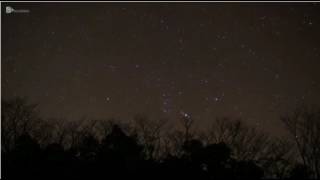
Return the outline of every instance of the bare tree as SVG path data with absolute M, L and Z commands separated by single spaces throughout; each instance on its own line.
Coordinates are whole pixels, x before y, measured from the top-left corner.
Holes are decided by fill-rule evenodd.
M 54 143 L 59 144 L 65 146 L 66 146 L 67 142 L 67 137 L 69 130 L 69 121 L 63 118 L 52 118 L 47 121 L 50 121 L 52 125 L 51 130 L 52 136 L 50 142 L 50 143 Z
M 294 164 L 296 152 L 294 150 L 292 142 L 282 139 L 274 139 L 270 144 L 268 147 L 266 152 L 263 158 L 260 159 L 260 163 L 263 167 L 265 169 L 266 175 L 269 178 L 280 178 L 278 179 L 288 178 L 290 174 L 289 174 L 291 169 L 292 169 Z
M 194 135 L 193 128 L 194 124 L 194 120 L 189 114 L 182 112 L 181 111 L 182 116 L 180 120 L 180 123 L 182 126 L 184 134 L 184 142 L 189 142 L 187 141 L 191 140 Z
M 206 134 L 201 137 L 208 143 L 218 143 L 223 142 L 227 144 L 233 151 L 233 155 L 236 159 L 241 160 L 253 160 L 265 169 L 266 175 L 272 178 L 280 178 L 287 177 L 289 172 L 292 167 L 293 162 L 292 161 L 295 153 L 290 142 L 282 139 L 274 139 L 264 133 L 259 131 L 255 128 L 246 125 L 239 119 L 234 120 L 226 118 L 219 118 L 214 121 L 212 125 L 208 130 Z
M 240 119 L 233 120 L 226 118 L 218 118 L 213 122 L 212 126 L 208 129 L 207 134 L 207 138 L 208 143 L 218 143 L 223 142 L 230 146 L 233 150 L 233 153 L 236 158 L 240 160 L 259 160 L 265 154 L 266 150 L 270 143 L 270 138 L 265 134 L 253 128 L 246 126 Z
M 182 112 L 181 113 L 181 117 L 178 122 L 180 124 L 180 128 L 171 130 L 172 131 L 167 131 L 163 139 L 164 153 L 165 154 L 167 155 L 180 156 L 183 154 L 183 145 L 191 140 L 196 137 L 195 136 L 194 119 L 189 114 Z
M 303 108 L 298 108 L 291 114 L 282 117 L 281 119 L 289 133 L 292 139 L 295 143 L 300 156 L 304 165 L 310 168 L 313 174 L 312 175 L 313 178 L 320 178 L 320 119 L 320 110 L 318 109 L 307 107 L 301 107 Z
M 134 130 L 137 135 L 138 135 L 139 142 L 145 146 L 145 151 L 147 158 L 158 158 L 161 156 L 162 148 L 161 150 L 163 128 L 166 124 L 167 121 L 163 119 L 156 121 L 149 120 L 149 119 L 141 115 L 137 115 L 134 117 L 133 126 Z
M 18 137 L 24 134 L 28 134 L 32 136 L 36 131 L 41 121 L 36 111 L 37 106 L 32 104 L 28 104 L 24 98 L 17 98 L 13 99 L 7 100 L 2 100 L 2 112 L 1 116 L 2 126 L 2 151 L 6 151 L 12 148 Z
M 185 141 L 185 134 L 181 131 L 175 129 L 175 130 L 172 131 L 167 133 L 163 139 L 164 145 L 164 153 L 166 156 L 170 155 L 180 157 L 178 156 L 182 155 L 182 148 Z

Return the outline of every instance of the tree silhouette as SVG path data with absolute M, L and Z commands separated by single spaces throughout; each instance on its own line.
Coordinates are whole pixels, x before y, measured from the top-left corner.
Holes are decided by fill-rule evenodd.
M 294 142 L 279 138 L 275 139 L 246 125 L 242 121 L 223 118 L 216 119 L 210 129 L 202 134 L 196 131 L 194 127 L 194 121 L 190 115 L 184 113 L 180 119 L 181 127 L 177 129 L 168 129 L 164 120 L 152 121 L 141 115 L 135 117 L 133 122 L 121 123 L 114 120 L 90 120 L 83 118 L 78 121 L 69 121 L 61 118 L 57 119 L 43 120 L 38 116 L 34 105 L 30 105 L 23 98 L 2 101 L 2 128 L 2 138 L 4 145 L 1 150 L 3 161 L 3 177 L 8 178 L 20 178 L 32 177 L 41 178 L 50 176 L 52 178 L 81 178 L 106 177 L 113 179 L 127 178 L 154 179 L 165 179 L 174 178 L 185 179 L 190 178 L 194 179 L 245 178 L 253 179 L 270 178 L 319 178 L 319 111 L 309 110 L 297 111 L 291 116 L 286 116 L 282 118 Z M 296 158 L 295 148 L 302 159 Z
M 290 115 L 285 116 L 281 118 L 291 136 L 291 138 L 295 143 L 298 151 L 303 163 L 305 169 L 307 166 L 311 171 L 311 177 L 316 178 L 320 178 L 320 145 L 319 147 L 320 141 L 320 110 L 315 108 L 307 107 L 298 108 Z
M 208 142 L 215 143 L 225 142 L 228 145 L 233 149 L 234 156 L 238 159 L 243 160 L 257 160 L 263 157 L 266 150 L 270 144 L 270 139 L 267 135 L 245 125 L 241 120 L 237 119 L 234 120 L 226 118 L 218 118 L 213 122 L 212 126 L 208 130 L 206 138 Z
M 141 115 L 136 115 L 134 118 L 133 126 L 134 130 L 134 133 L 137 135 L 140 142 L 144 147 L 144 152 L 146 156 L 147 159 L 157 158 L 156 159 L 160 158 L 162 151 L 163 151 L 161 147 L 162 142 L 162 138 L 163 128 L 166 124 L 166 120 L 152 121 Z
M 7 100 L 2 100 L 2 105 L 1 124 L 2 130 L 1 132 L 2 144 L 1 148 L 4 153 L 10 150 L 16 142 L 19 136 L 26 134 L 32 135 L 38 126 L 39 122 L 39 118 L 35 110 L 36 105 L 27 104 L 26 99 L 22 98 L 17 98 L 13 99 Z

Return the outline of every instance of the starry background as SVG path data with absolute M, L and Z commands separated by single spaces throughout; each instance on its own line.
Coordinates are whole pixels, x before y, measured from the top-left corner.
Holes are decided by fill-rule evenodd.
M 315 3 L 170 3 L 18 3 L 6 4 L 2 3 L 2 49 L 1 70 L 2 98 L 25 97 L 30 101 L 39 105 L 38 110 L 44 118 L 61 117 L 72 119 L 78 119 L 85 116 L 91 118 L 115 118 L 121 120 L 132 119 L 135 114 L 143 114 L 152 119 L 167 118 L 174 124 L 182 113 L 193 117 L 200 128 L 205 127 L 216 117 L 242 118 L 246 123 L 276 135 L 282 134 L 283 128 L 279 119 L 280 115 L 289 111 L 299 104 L 320 104 L 320 5 Z M 30 9 L 30 14 L 5 14 L 4 9 L 7 4 L 16 9 Z

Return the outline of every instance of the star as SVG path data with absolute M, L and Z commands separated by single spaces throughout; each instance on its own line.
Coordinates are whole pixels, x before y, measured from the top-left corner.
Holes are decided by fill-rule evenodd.
M 185 113 L 184 111 L 180 111 L 180 113 L 183 117 L 188 118 L 190 117 L 189 114 Z

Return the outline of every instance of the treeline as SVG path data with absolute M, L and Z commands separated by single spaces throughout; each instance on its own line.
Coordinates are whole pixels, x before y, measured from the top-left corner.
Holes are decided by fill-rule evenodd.
M 292 113 L 280 118 L 288 132 L 289 136 L 285 138 L 274 138 L 254 128 L 247 126 L 240 120 L 224 118 L 216 118 L 206 131 L 197 131 L 194 127 L 194 119 L 189 116 L 182 116 L 180 120 L 180 127 L 170 128 L 165 120 L 152 121 L 143 116 L 136 116 L 133 121 L 125 123 L 113 120 L 87 120 L 69 121 L 62 119 L 55 119 L 45 120 L 39 117 L 35 105 L 28 104 L 23 98 L 2 101 L 1 127 L 2 178 L 23 178 L 27 177 L 42 178 L 84 178 L 103 177 L 111 179 L 129 178 L 152 179 L 186 178 L 203 179 L 230 178 L 253 178 L 257 179 L 268 178 L 276 178 L 280 179 L 287 178 L 320 178 L 320 110 L 312 108 L 300 108 Z

